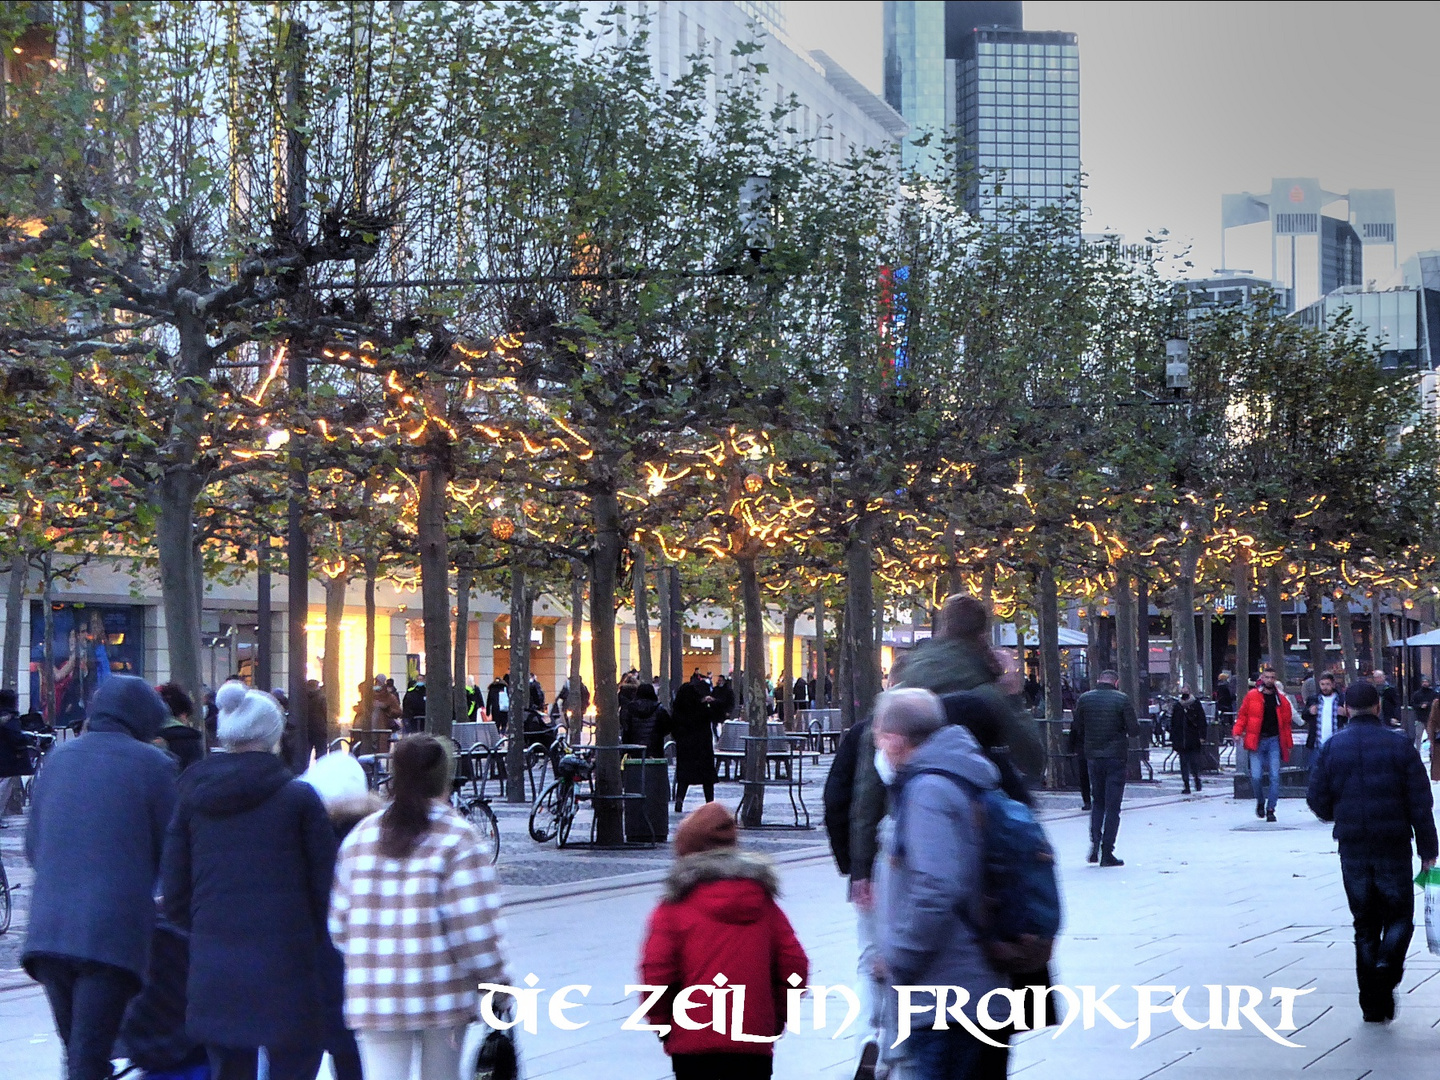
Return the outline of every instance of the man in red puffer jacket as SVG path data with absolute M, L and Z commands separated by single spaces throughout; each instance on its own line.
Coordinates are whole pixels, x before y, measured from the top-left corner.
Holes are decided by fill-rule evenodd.
M 785 1030 L 787 993 L 793 973 L 802 985 L 808 980 L 808 960 L 788 920 L 775 901 L 779 886 L 773 864 L 764 856 L 738 850 L 736 819 L 720 802 L 704 804 L 681 823 L 675 839 L 677 859 L 666 879 L 664 897 L 650 918 L 641 964 L 641 979 L 646 985 L 669 988 L 647 1015 L 650 1023 L 671 1026 L 662 1039 L 678 1080 L 767 1080 L 772 1074 L 773 1041 Z M 715 987 L 719 975 L 723 980 L 724 1035 L 712 1026 L 712 994 L 687 987 Z M 735 1000 L 744 987 L 743 1025 L 735 1025 Z M 677 1004 L 684 1007 L 692 1030 L 675 1023 Z M 736 1041 L 737 1031 L 764 1041 Z
M 1276 670 L 1266 665 L 1262 670 L 1257 688 L 1250 690 L 1242 701 L 1232 733 L 1234 737 L 1242 739 L 1249 756 L 1252 787 L 1256 800 L 1256 816 L 1271 822 L 1276 822 L 1275 812 L 1279 794 L 1281 762 L 1288 762 L 1293 743 L 1292 711 L 1288 698 L 1278 688 Z

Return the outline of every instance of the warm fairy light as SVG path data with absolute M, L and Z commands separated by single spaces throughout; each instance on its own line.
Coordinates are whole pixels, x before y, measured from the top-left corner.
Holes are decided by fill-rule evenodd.
M 515 531 L 515 524 L 510 518 L 501 517 L 492 520 L 490 524 L 490 531 L 495 538 L 503 542 L 511 539 Z

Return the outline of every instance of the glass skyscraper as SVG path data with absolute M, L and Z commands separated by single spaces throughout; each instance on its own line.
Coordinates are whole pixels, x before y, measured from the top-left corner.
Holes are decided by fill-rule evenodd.
M 885 97 L 912 125 L 911 141 L 919 131 L 954 135 L 967 208 L 980 214 L 1013 205 L 1052 205 L 1077 195 L 1080 176 L 1078 43 L 1074 33 L 1023 30 L 1020 3 L 919 0 L 887 0 L 885 7 Z M 938 163 L 940 155 L 907 145 L 906 164 Z

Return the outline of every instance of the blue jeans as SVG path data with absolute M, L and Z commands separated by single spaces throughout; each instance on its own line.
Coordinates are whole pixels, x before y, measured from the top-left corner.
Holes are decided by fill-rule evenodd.
M 945 1030 L 937 1031 L 930 1027 L 913 1030 L 905 1045 L 908 1049 L 904 1074 L 907 1080 L 972 1080 L 976 1075 L 982 1045 L 960 1026 L 953 1024 Z
M 1257 801 L 1264 796 L 1268 810 L 1273 811 L 1277 804 L 1279 795 L 1281 759 L 1278 735 L 1260 738 L 1258 749 L 1249 753 L 1249 762 L 1253 793 Z M 1262 771 L 1268 779 L 1267 786 L 1262 790 Z
M 1411 857 L 1407 853 L 1403 856 L 1341 854 L 1342 879 L 1353 918 L 1357 977 L 1361 1007 L 1367 1014 L 1381 1011 L 1388 1002 L 1389 994 L 1402 979 L 1404 961 L 1413 933 L 1414 894 Z

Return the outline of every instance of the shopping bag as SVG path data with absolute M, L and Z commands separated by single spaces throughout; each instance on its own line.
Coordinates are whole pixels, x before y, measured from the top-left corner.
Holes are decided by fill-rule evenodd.
M 1422 887 L 1425 897 L 1425 918 L 1427 945 L 1430 953 L 1440 955 L 1440 869 L 1433 868 L 1421 872 L 1415 879 L 1416 884 Z

